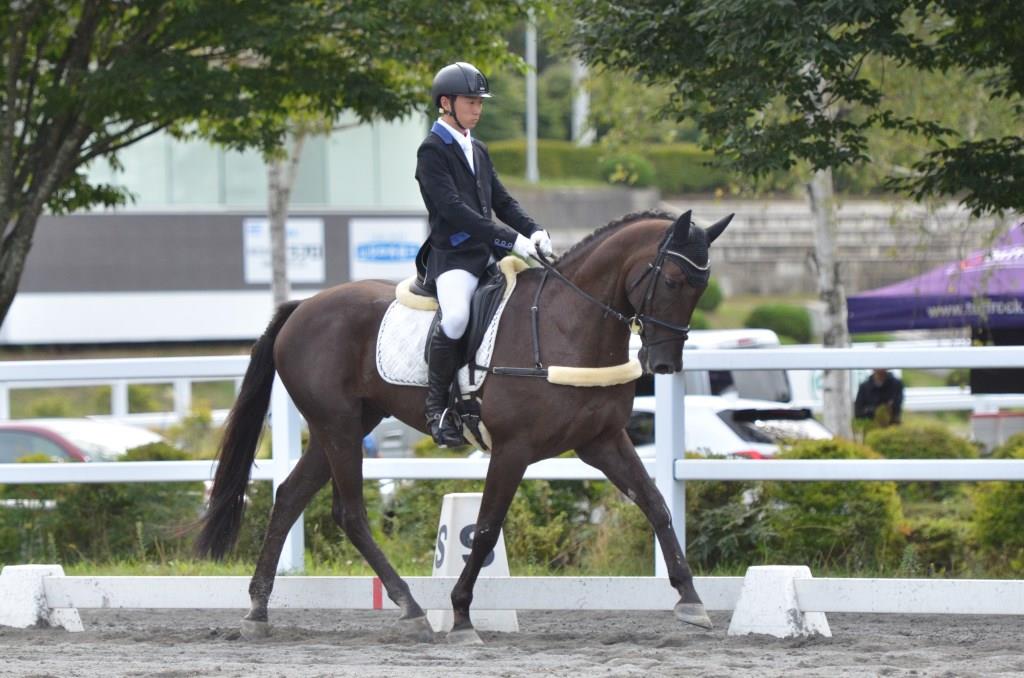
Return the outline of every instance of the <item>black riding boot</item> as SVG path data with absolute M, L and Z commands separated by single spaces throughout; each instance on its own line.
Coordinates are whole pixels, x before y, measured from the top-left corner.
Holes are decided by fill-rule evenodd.
M 450 387 L 461 364 L 460 340 L 449 339 L 438 323 L 430 340 L 428 364 L 428 392 L 426 400 L 426 419 L 431 434 L 436 444 L 441 447 L 457 447 L 468 444 L 456 423 L 457 419 L 448 412 Z

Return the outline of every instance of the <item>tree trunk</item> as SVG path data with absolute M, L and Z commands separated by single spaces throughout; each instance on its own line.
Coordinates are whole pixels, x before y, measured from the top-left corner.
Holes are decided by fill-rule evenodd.
M 268 215 L 271 243 L 271 258 L 273 303 L 275 308 L 289 299 L 291 294 L 290 284 L 287 271 L 287 249 L 286 226 L 290 199 L 305 138 L 305 133 L 301 131 L 295 134 L 292 150 L 288 152 L 286 144 L 284 158 L 268 158 Z
M 11 229 L 0 229 L 0 235 L 6 234 L 0 242 L 0 325 L 2 325 L 17 292 L 26 257 L 31 247 L 32 238 L 39 215 L 23 212 L 17 215 L 9 213 L 0 213 L 0 224 L 10 224 L 12 220 L 16 220 Z
M 826 307 L 823 342 L 824 347 L 845 347 L 849 345 L 849 337 L 846 324 L 847 310 L 845 293 L 840 277 L 839 264 L 836 258 L 836 239 L 838 227 L 833 180 L 831 169 L 815 171 L 808 188 L 811 209 L 815 225 L 815 246 L 814 259 L 817 267 L 819 294 Z M 846 438 L 852 438 L 852 409 L 849 376 L 848 370 L 825 370 L 823 384 L 824 423 L 835 435 Z

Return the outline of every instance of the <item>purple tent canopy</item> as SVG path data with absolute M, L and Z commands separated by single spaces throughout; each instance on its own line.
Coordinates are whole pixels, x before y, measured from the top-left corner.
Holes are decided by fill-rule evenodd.
M 914 278 L 852 296 L 848 300 L 848 326 L 851 333 L 863 332 L 984 326 L 991 328 L 1024 328 L 1024 222 L 1014 227 L 996 242 L 992 249 L 977 251 L 960 261 L 941 266 Z

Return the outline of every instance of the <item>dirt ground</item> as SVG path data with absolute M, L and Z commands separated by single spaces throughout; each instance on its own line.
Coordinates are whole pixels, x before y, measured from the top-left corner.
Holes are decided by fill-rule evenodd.
M 727 637 L 728 613 L 711 614 L 717 628 L 709 632 L 683 627 L 667 612 L 519 612 L 519 634 L 482 633 L 485 646 L 449 646 L 439 634 L 433 644 L 409 642 L 391 627 L 398 612 L 271 610 L 275 631 L 269 639 L 252 643 L 241 638 L 238 629 L 239 610 L 82 610 L 85 632 L 72 634 L 60 629 L 0 629 L 0 676 L 156 676 L 167 678 L 198 676 L 328 676 L 391 677 L 562 676 L 576 678 L 620 676 L 831 676 L 1024 676 L 1024 617 L 865 615 L 828 615 L 834 638 L 783 640 L 757 636 Z

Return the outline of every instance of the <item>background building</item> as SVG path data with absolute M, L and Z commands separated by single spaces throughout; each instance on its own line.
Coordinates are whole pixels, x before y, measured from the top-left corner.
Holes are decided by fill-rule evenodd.
M 266 168 L 258 152 L 233 152 L 198 141 L 180 142 L 167 135 L 156 135 L 128 148 L 119 155 L 121 169 L 115 170 L 104 162 L 92 167 L 90 178 L 129 188 L 136 200 L 121 209 L 41 218 L 15 302 L 0 331 L 0 344 L 39 344 L 219 340 L 249 340 L 262 333 L 272 309 L 269 287 L 269 241 L 265 222 L 267 198 Z M 358 125 L 306 141 L 293 193 L 289 225 L 290 271 L 296 298 L 351 279 L 369 277 L 398 278 L 412 273 L 414 254 L 426 231 L 425 214 L 415 177 L 415 151 L 427 129 L 424 118 L 412 117 L 399 122 Z

